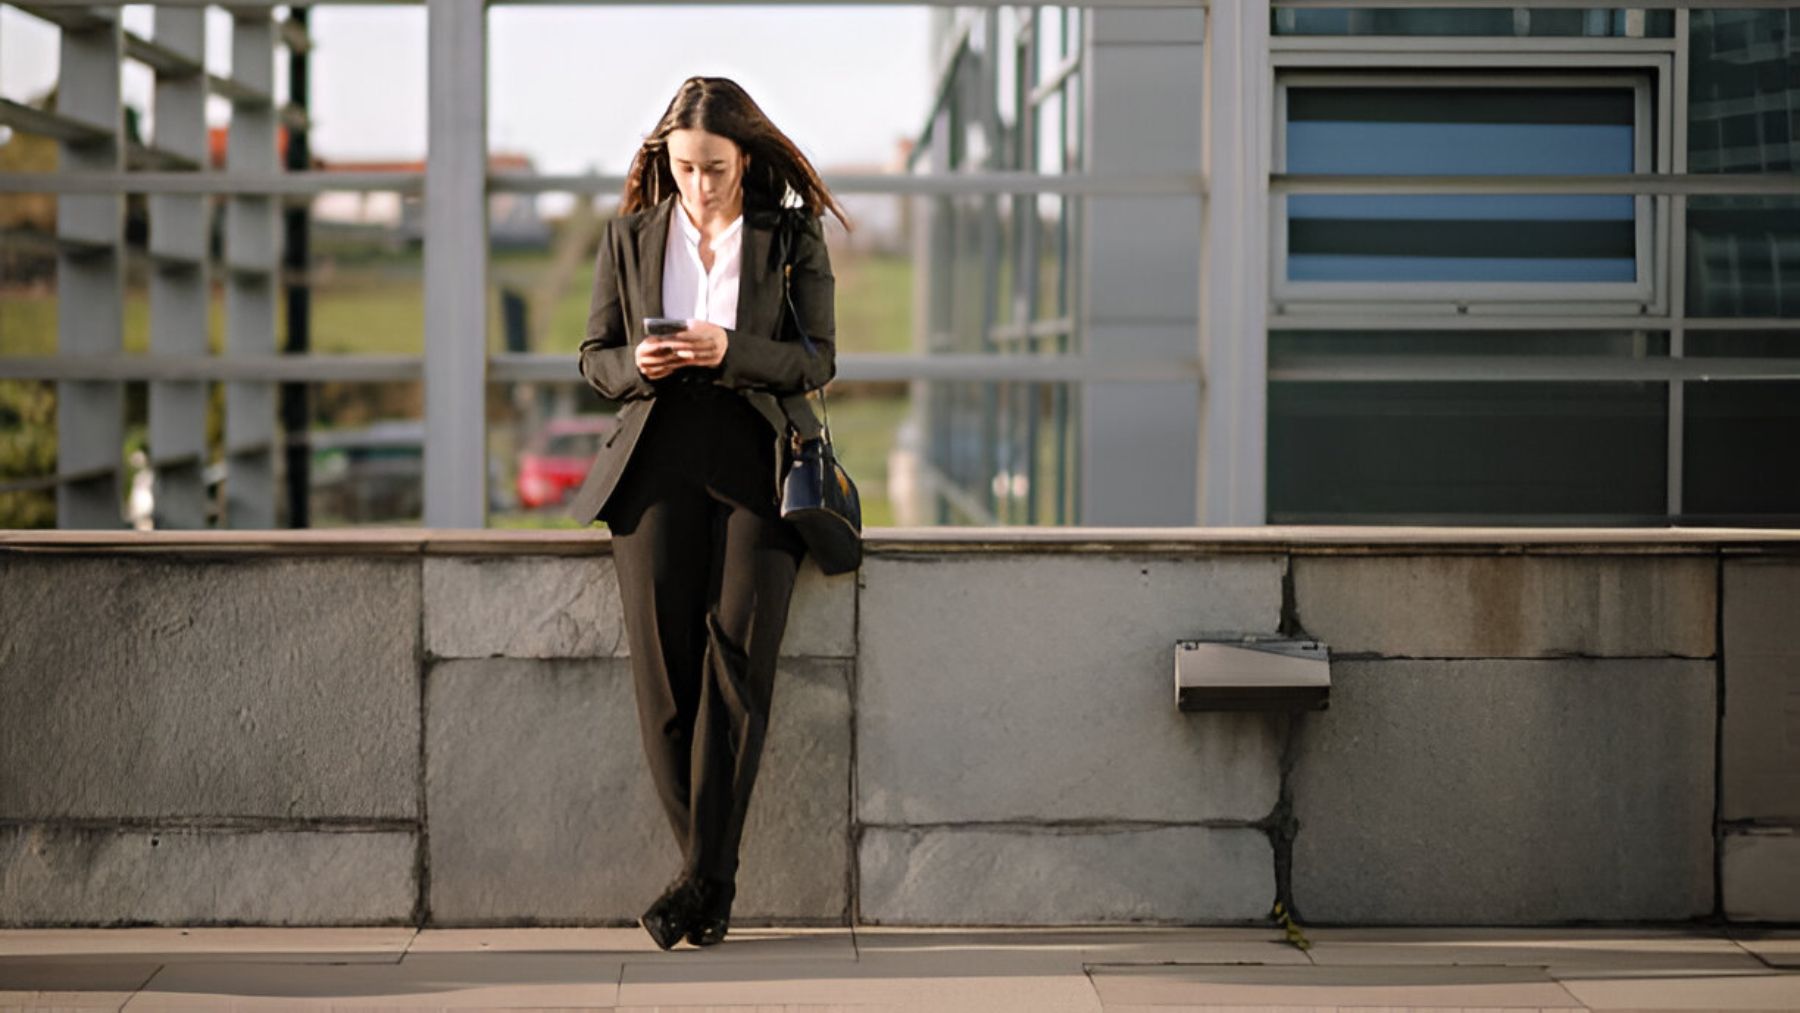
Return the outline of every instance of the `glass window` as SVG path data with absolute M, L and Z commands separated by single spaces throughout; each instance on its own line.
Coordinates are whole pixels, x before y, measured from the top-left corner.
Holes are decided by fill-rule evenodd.
M 1496 382 L 1270 383 L 1267 472 L 1270 523 L 1567 523 L 1622 524 L 1659 522 L 1666 514 L 1667 384 L 1660 383 Z
M 1271 335 L 1268 462 L 1269 520 L 1275 523 L 1654 523 L 1666 517 L 1668 386 L 1664 383 L 1522 379 L 1558 358 L 1638 360 L 1668 356 L 1667 331 L 1277 331 Z M 1472 379 L 1408 381 L 1405 370 L 1422 361 L 1475 372 Z M 1321 366 L 1329 356 L 1334 372 L 1354 362 L 1359 380 L 1298 380 L 1305 366 Z M 1385 373 L 1394 380 L 1364 379 Z
M 1684 383 L 1683 522 L 1691 523 L 1746 524 L 1790 526 L 1800 524 L 1800 470 L 1791 465 L 1795 447 L 1800 445 L 1800 382 L 1789 380 L 1741 380 Z M 1697 358 L 1727 357 L 1800 360 L 1800 329 L 1771 328 L 1766 330 L 1690 331 L 1685 338 L 1686 355 Z
M 1630 195 L 1293 194 L 1278 205 L 1277 240 L 1286 256 L 1275 287 L 1282 296 L 1344 294 L 1379 283 L 1384 297 L 1646 297 L 1650 201 Z M 1431 85 L 1359 84 L 1351 74 L 1325 78 L 1295 75 L 1286 83 L 1280 171 L 1299 174 L 1441 174 L 1500 175 L 1629 173 L 1648 169 L 1649 80 L 1648 76 L 1497 85 L 1468 77 Z
M 1673 33 L 1673 10 L 1599 8 L 1559 10 L 1519 8 L 1445 8 L 1414 9 L 1276 8 L 1271 11 L 1271 32 L 1275 35 L 1557 37 L 1671 37 Z
M 1690 171 L 1697 173 L 1795 173 L 1800 167 L 1800 11 L 1693 10 L 1691 20 L 1688 155 Z M 1800 197 L 1716 195 L 1688 198 L 1686 268 L 1688 313 L 1698 316 L 1800 316 Z

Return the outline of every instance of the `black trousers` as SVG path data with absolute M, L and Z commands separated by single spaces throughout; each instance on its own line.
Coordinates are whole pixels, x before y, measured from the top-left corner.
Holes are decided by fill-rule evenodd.
M 779 515 L 773 476 L 774 434 L 761 414 L 731 389 L 706 383 L 672 383 L 660 394 L 624 474 L 601 514 L 611 532 L 644 749 L 659 797 L 683 857 L 684 872 L 735 882 L 742 831 L 770 714 L 775 670 L 795 576 L 805 545 Z

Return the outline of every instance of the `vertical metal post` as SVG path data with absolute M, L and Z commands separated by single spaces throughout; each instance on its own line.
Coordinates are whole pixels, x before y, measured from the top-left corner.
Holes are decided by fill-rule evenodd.
M 1063 88 L 1058 127 L 1059 171 L 1067 173 L 1087 172 L 1086 119 L 1089 42 L 1094 11 L 1084 7 L 1061 11 L 1058 50 L 1059 59 L 1079 52 L 1081 64 Z M 1072 383 L 1058 383 L 1055 388 L 1055 451 L 1058 497 L 1055 521 L 1059 524 L 1080 524 L 1082 465 L 1074 453 L 1079 425 L 1077 389 Z M 1055 243 L 1055 259 L 1057 266 L 1057 318 L 1073 322 L 1083 316 L 1079 280 L 1085 276 L 1085 267 L 1078 258 L 1086 239 L 1078 229 L 1085 213 L 1082 196 L 1065 194 L 1059 198 L 1060 207 Z M 1071 331 L 1059 337 L 1057 348 L 1059 355 L 1084 352 L 1087 344 L 1081 332 L 1071 323 Z M 1070 25 L 1080 25 L 1079 39 L 1070 42 Z
M 290 383 L 279 387 L 279 411 L 283 430 L 290 436 L 285 455 L 287 523 L 290 528 L 310 528 L 311 445 L 304 439 L 311 431 L 310 384 Z M 287 327 L 283 352 L 302 356 L 310 353 L 310 284 L 307 278 L 310 259 L 310 203 L 296 203 L 284 207 L 284 264 L 292 279 L 285 289 Z M 284 165 L 289 172 L 305 172 L 310 166 L 309 132 L 304 122 L 309 109 L 309 58 L 307 50 L 290 48 L 288 63 L 288 100 L 301 112 L 302 124 L 290 125 Z M 288 17 L 303 35 L 308 32 L 309 7 L 292 6 Z
M 1244 253 L 1270 249 L 1268 186 L 1271 113 L 1268 0 L 1244 0 L 1209 6 L 1204 41 L 1205 86 L 1201 163 L 1210 187 L 1203 204 L 1199 342 L 1204 371 L 1201 441 L 1197 488 L 1199 524 L 1252 526 L 1266 524 L 1267 366 L 1267 314 L 1268 266 L 1265 258 Z
M 153 194 L 148 196 L 149 244 L 152 266 L 149 282 L 151 352 L 156 355 L 207 355 L 210 293 L 208 196 L 196 194 Z M 204 381 L 151 381 L 148 408 L 149 444 L 154 458 L 188 458 L 156 469 L 154 520 L 157 528 L 196 529 L 207 526 L 206 468 L 208 383 Z M 203 74 L 167 75 L 159 72 L 155 81 L 154 104 L 157 146 L 193 160 L 206 172 L 210 158 L 205 112 L 207 89 Z M 158 7 L 154 12 L 154 41 L 199 62 L 205 59 L 205 10 L 198 8 Z
M 58 354 L 113 356 L 123 351 L 122 305 L 123 283 L 123 196 L 119 194 L 61 195 L 57 198 L 58 272 Z M 105 467 L 112 470 L 96 478 L 59 484 L 56 491 L 58 527 L 116 529 L 121 526 L 124 385 L 118 381 L 58 381 L 56 405 L 58 473 Z M 106 136 L 90 141 L 60 143 L 60 173 L 123 172 L 125 139 L 120 87 L 122 29 L 115 16 L 91 27 L 61 29 L 57 112 L 107 131 Z
M 1668 279 L 1670 317 L 1673 322 L 1669 337 L 1669 357 L 1677 359 L 1685 357 L 1686 277 L 1686 214 L 1688 201 L 1686 195 L 1672 195 L 1654 202 L 1656 207 L 1670 210 L 1668 256 L 1663 275 Z M 1670 103 L 1671 173 L 1687 173 L 1688 167 L 1690 44 L 1690 9 L 1682 8 L 1673 11 L 1675 50 Z M 1666 508 L 1670 523 L 1679 523 L 1686 509 L 1684 499 L 1685 471 L 1685 386 L 1681 380 L 1671 380 L 1668 390 Z
M 264 194 L 237 194 L 227 198 L 225 226 L 225 354 L 262 357 L 276 352 L 276 279 L 280 221 L 277 215 L 277 198 Z M 278 440 L 275 411 L 275 384 L 268 381 L 228 381 L 225 386 L 225 505 L 222 526 L 235 529 L 268 529 L 277 526 L 275 507 L 275 468 Z M 232 171 L 266 174 L 278 171 L 276 118 L 273 106 L 274 32 L 269 8 L 233 8 L 232 15 L 232 77 L 265 96 L 257 100 L 235 100 L 227 141 L 227 167 Z
M 971 49 L 969 82 L 973 92 L 974 114 L 978 116 L 984 141 L 980 169 L 999 169 L 1005 162 L 998 117 L 998 47 L 1003 44 L 999 37 L 998 9 L 990 7 L 982 15 L 981 50 Z M 1007 519 L 1011 508 L 1009 492 L 996 491 L 997 481 L 1003 468 L 1011 469 L 1010 454 L 1003 452 L 1000 444 L 1007 436 L 1000 414 L 1004 406 L 1001 391 L 1011 385 L 996 381 L 981 384 L 980 391 L 982 444 L 977 475 L 982 487 L 974 492 L 994 518 Z M 980 290 L 978 349 L 987 354 L 996 350 L 991 334 L 997 319 L 1000 250 L 998 196 L 988 192 L 977 197 L 978 214 L 977 233 L 981 253 Z
M 424 524 L 428 527 L 485 527 L 486 477 L 485 402 L 487 257 L 485 121 L 486 81 L 486 5 L 465 0 L 427 0 L 429 126 L 425 189 L 425 365 Z
M 1013 321 L 1027 329 L 1022 343 L 1026 354 L 1036 354 L 1039 340 L 1029 336 L 1031 325 L 1039 318 L 1040 263 L 1039 195 L 1023 194 L 1013 198 L 1015 272 Z M 1041 8 L 1031 7 L 1022 24 L 1016 62 L 1014 123 L 1017 133 L 1014 168 L 1034 172 L 1039 169 L 1037 118 L 1039 108 L 1030 98 L 1042 72 Z M 1039 465 L 1039 436 L 1046 385 L 1030 383 L 1021 385 L 1026 392 L 1023 415 L 1025 472 L 1028 480 L 1024 523 L 1032 525 L 1040 523 L 1041 476 Z

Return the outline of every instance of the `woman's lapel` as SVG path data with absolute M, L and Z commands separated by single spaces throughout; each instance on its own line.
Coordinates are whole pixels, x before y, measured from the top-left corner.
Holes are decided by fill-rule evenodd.
M 675 196 L 666 197 L 645 216 L 637 235 L 637 248 L 640 284 L 640 302 L 643 316 L 661 316 L 663 309 L 662 297 L 663 263 L 668 230 L 671 225 L 670 214 L 674 207 Z M 630 321 L 627 328 L 634 332 L 641 328 L 641 321 Z
M 764 326 L 765 292 L 770 288 L 769 253 L 772 232 L 771 217 L 760 211 L 746 211 L 742 228 L 737 310 L 737 330 L 751 329 L 753 333 L 767 333 L 770 329 Z M 772 283 L 778 291 L 780 281 L 776 280 Z

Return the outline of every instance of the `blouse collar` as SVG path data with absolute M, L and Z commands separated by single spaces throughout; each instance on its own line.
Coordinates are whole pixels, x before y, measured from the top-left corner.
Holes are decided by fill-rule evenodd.
M 701 238 L 701 231 L 690 219 L 685 206 L 677 195 L 673 200 L 675 205 L 672 212 L 688 242 L 697 246 Z M 730 241 L 743 224 L 744 218 L 742 211 L 711 243 L 711 249 L 717 251 Z

